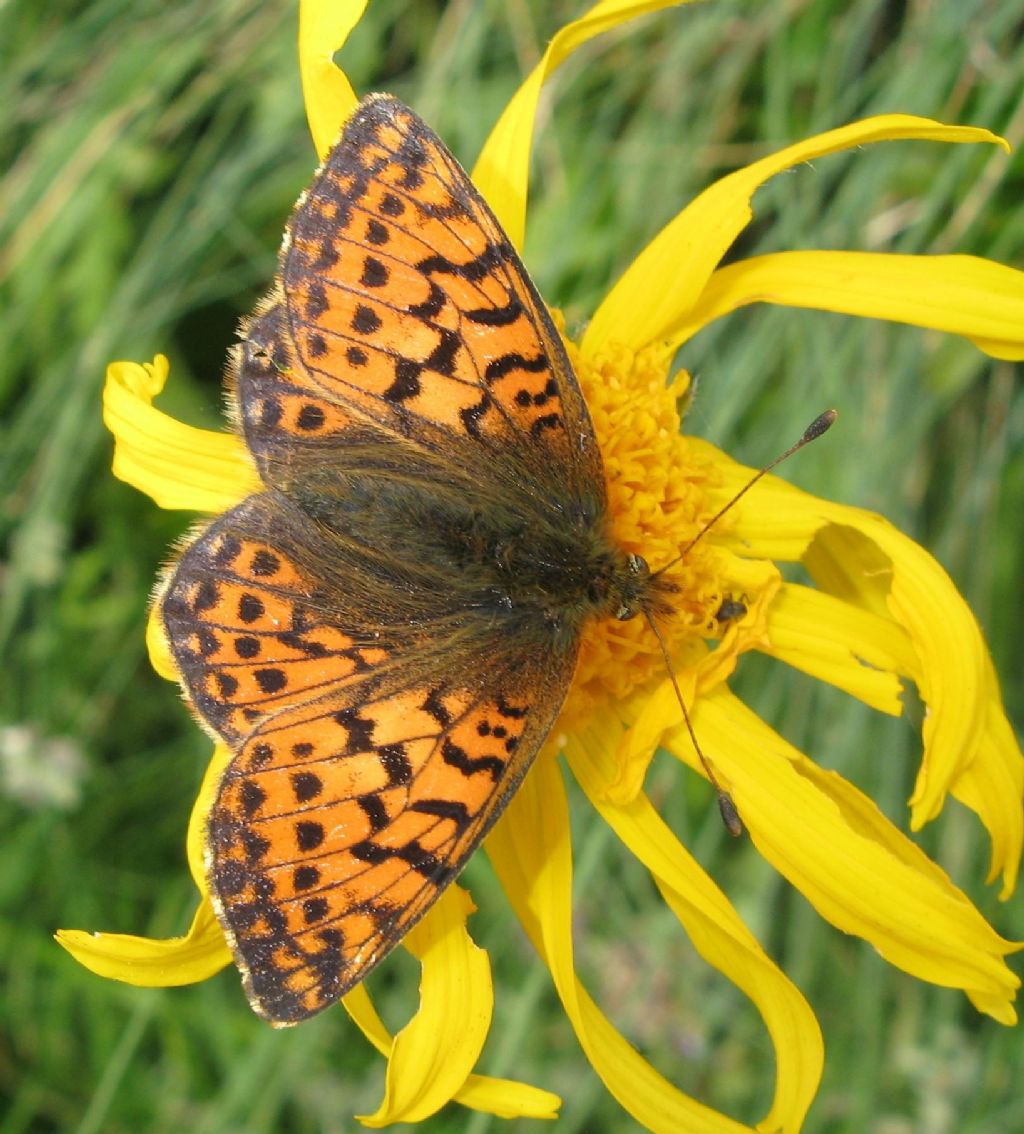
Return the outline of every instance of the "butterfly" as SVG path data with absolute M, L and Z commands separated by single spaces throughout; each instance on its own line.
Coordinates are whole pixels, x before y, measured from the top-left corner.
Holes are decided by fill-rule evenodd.
M 233 752 L 208 817 L 204 846 L 210 895 L 254 1010 L 275 1025 L 294 1024 L 333 1003 L 379 963 L 457 875 L 506 805 L 551 730 L 572 678 L 583 626 L 592 618 L 626 619 L 663 608 L 666 583 L 610 536 L 602 461 L 582 393 L 548 311 L 495 217 L 444 144 L 420 118 L 393 97 L 373 94 L 361 102 L 287 223 L 275 286 L 242 326 L 229 370 L 233 414 L 263 487 L 199 531 L 168 570 L 157 603 L 185 693 L 201 723 Z

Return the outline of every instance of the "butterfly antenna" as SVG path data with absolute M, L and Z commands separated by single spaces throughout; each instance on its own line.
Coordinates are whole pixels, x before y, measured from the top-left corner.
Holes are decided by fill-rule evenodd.
M 653 573 L 653 577 L 657 577 L 683 559 L 688 553 L 725 514 L 763 477 L 781 463 L 790 457 L 806 445 L 820 437 L 829 429 L 838 417 L 837 411 L 830 409 L 821 414 L 807 427 L 799 440 L 754 474 L 748 482 L 704 524 L 692 539 L 687 543 L 676 557 Z
M 668 650 L 660 629 L 649 611 L 644 611 L 647 620 L 657 639 L 664 658 L 674 692 L 682 712 L 684 722 L 695 751 L 708 778 L 716 794 L 722 819 L 729 833 L 735 837 L 741 836 L 745 831 L 734 802 L 729 794 L 721 785 L 710 762 L 705 755 L 698 741 L 683 697 L 676 678 Z
M 706 522 L 675 558 L 664 565 L 650 577 L 655 578 L 683 559 L 717 522 L 765 475 L 809 443 L 826 433 L 838 416 L 837 411 L 830 409 L 816 417 L 806 429 L 798 441 L 754 474 L 742 488 Z M 736 807 L 730 795 L 721 785 L 708 759 L 699 744 L 677 681 L 666 644 L 659 628 L 651 613 L 645 610 L 645 616 L 658 641 L 675 694 L 681 709 L 688 734 L 702 766 L 716 794 L 723 822 L 730 834 L 736 837 L 742 835 L 744 828 Z

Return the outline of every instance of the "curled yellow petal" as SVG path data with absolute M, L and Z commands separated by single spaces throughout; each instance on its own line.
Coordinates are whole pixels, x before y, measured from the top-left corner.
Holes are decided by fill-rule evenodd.
M 776 1095 L 770 1112 L 758 1125 L 761 1130 L 798 1131 L 819 1084 L 824 1060 L 824 1048 L 818 1023 L 804 997 L 765 953 L 718 888 L 668 829 L 643 793 L 624 805 L 610 802 L 605 787 L 615 772 L 615 759 L 608 738 L 616 726 L 612 714 L 605 714 L 569 740 L 565 752 L 574 775 L 598 812 L 639 861 L 645 865 L 702 957 L 740 987 L 754 1001 L 769 1031 L 776 1054 Z
M 952 782 L 975 759 L 991 690 L 984 678 L 987 653 L 977 622 L 944 570 L 928 552 L 882 518 L 856 509 L 843 509 L 850 524 L 833 523 L 821 529 L 803 560 L 814 579 L 843 572 L 865 607 L 883 602 L 896 622 L 906 630 L 919 662 L 912 675 L 928 708 L 922 730 L 924 755 L 911 801 L 913 829 L 918 829 L 939 814 Z M 879 552 L 890 564 L 889 570 L 864 570 L 865 557 L 859 550 L 865 547 L 873 562 Z
M 914 680 L 928 708 L 923 727 L 924 757 L 911 801 L 914 830 L 938 815 L 947 793 L 960 787 L 960 778 L 973 768 L 965 794 L 1000 848 L 999 859 L 1004 879 L 1015 878 L 1024 836 L 1021 823 L 988 792 L 981 796 L 976 789 L 983 783 L 1024 784 L 1024 758 L 1005 719 L 989 655 L 976 620 L 945 571 L 928 552 L 874 513 L 816 498 L 770 475 L 757 484 L 733 509 L 733 524 L 717 538 L 738 552 L 779 560 L 802 561 L 820 589 L 879 618 L 894 622 L 904 632 L 911 651 L 898 650 L 896 637 L 888 640 L 897 672 Z M 724 504 L 754 473 L 694 438 L 694 450 L 716 460 L 718 480 L 707 490 L 716 504 Z M 1000 763 L 984 769 L 978 761 Z
M 889 962 L 926 981 L 964 990 L 975 1004 L 1004 1024 L 1016 1020 L 1012 1002 L 1020 982 L 1002 959 L 1018 947 L 1000 938 L 961 891 L 862 794 L 836 774 L 822 771 L 775 733 L 723 686 L 697 701 L 692 717 L 702 745 L 727 786 L 757 848 L 834 926 L 867 939 Z M 688 734 L 680 729 L 666 735 L 664 745 L 690 764 L 694 762 Z
M 895 657 L 911 657 L 913 653 L 906 634 L 894 621 L 868 612 L 831 595 L 795 584 L 784 584 L 768 611 L 769 643 L 763 650 L 798 669 L 847 692 L 880 711 L 897 716 L 902 712 L 901 693 L 902 685 L 895 671 Z
M 521 250 L 524 236 L 529 162 L 537 102 L 544 82 L 575 50 L 596 36 L 640 15 L 690 0 L 600 0 L 584 15 L 561 28 L 550 41 L 544 55 L 510 100 L 485 143 L 472 174 L 476 186 L 488 201 L 514 246 Z
M 151 497 L 161 507 L 214 513 L 226 510 L 260 487 L 255 468 L 241 440 L 233 434 L 212 432 L 183 424 L 156 409 L 151 403 L 167 378 L 168 364 L 165 357 L 158 354 L 151 365 L 117 361 L 108 365 L 103 394 L 103 418 L 115 441 L 113 474 Z
M 467 892 L 456 886 L 448 888 L 424 919 L 407 934 L 403 942 L 421 962 L 420 1008 L 408 1025 L 395 1037 L 388 1062 L 384 1099 L 375 1114 L 359 1117 L 367 1126 L 380 1127 L 395 1122 L 421 1122 L 451 1100 L 465 1083 L 481 1051 L 489 1029 L 493 1006 L 490 966 L 486 952 L 475 945 L 466 930 L 466 919 L 475 908 Z
M 150 662 L 157 674 L 167 680 L 178 681 L 179 677 L 175 663 L 155 601 L 148 612 L 145 636 L 146 645 Z
M 730 1134 L 751 1130 L 683 1095 L 640 1056 L 604 1016 L 576 977 L 574 968 L 571 917 L 572 867 L 567 803 L 562 779 L 555 761 L 543 753 L 486 842 L 487 852 L 523 927 L 550 970 L 555 986 L 587 1058 L 612 1094 L 637 1122 L 657 1134 Z
M 207 979 L 232 962 L 231 954 L 209 899 L 203 862 L 203 842 L 205 822 L 222 772 L 231 755 L 225 746 L 217 744 L 192 812 L 186 844 L 189 867 L 199 892 L 200 902 L 189 931 L 184 936 L 167 939 L 153 939 L 128 935 L 61 930 L 56 935 L 57 941 L 90 970 L 102 976 L 141 986 L 162 987 L 190 984 Z
M 186 851 L 189 868 L 193 879 L 202 896 L 207 896 L 205 857 L 206 822 L 213 806 L 223 773 L 232 758 L 232 752 L 225 744 L 217 742 L 205 772 L 203 780 L 192 807 L 186 838 Z
M 916 116 L 893 114 L 873 117 L 811 137 L 757 161 L 720 179 L 700 194 L 667 225 L 636 258 L 602 302 L 582 340 L 583 353 L 596 354 L 613 338 L 637 350 L 651 343 L 676 341 L 716 266 L 735 239 L 752 218 L 751 200 L 755 191 L 772 176 L 794 166 L 842 150 L 884 140 L 917 139 L 954 143 L 983 142 L 1006 143 L 988 130 L 944 124 Z
M 951 787 L 952 794 L 977 814 L 992 837 L 992 850 L 988 882 L 1002 875 L 1003 881 L 1000 898 L 1006 901 L 1014 891 L 1024 846 L 1024 809 L 1020 806 L 1024 795 L 1024 762 L 1013 730 L 1003 710 L 996 677 L 990 659 L 986 659 L 987 683 L 990 692 L 983 731 L 975 758 L 954 781 Z
M 204 898 L 199 905 L 188 933 L 183 936 L 166 939 L 154 939 L 113 933 L 92 933 L 76 930 L 59 930 L 54 937 L 78 962 L 99 976 L 143 987 L 169 987 L 195 983 L 209 978 L 231 963 L 231 957 L 222 932 L 208 900 Z
M 299 8 L 299 35 L 298 39 L 300 72 L 307 119 L 317 154 L 322 159 L 337 139 L 343 124 L 357 104 L 358 99 L 347 77 L 334 61 L 333 56 L 344 44 L 365 10 L 366 0 L 301 0 Z
M 672 343 L 679 346 L 704 326 L 744 305 L 760 302 L 833 311 L 851 315 L 883 319 L 963 335 L 989 354 L 1008 359 L 1024 359 L 1024 272 L 981 258 L 965 255 L 919 256 L 837 251 L 797 251 L 776 253 L 738 261 L 714 272 L 693 308 L 674 326 Z
M 469 1075 L 454 1097 L 454 1101 L 469 1108 L 496 1115 L 503 1118 L 527 1117 L 543 1119 L 556 1119 L 560 1100 L 557 1095 L 532 1086 L 511 1080 L 474 1074 Z M 363 983 L 350 991 L 342 1000 L 343 1006 L 366 1037 L 381 1054 L 388 1056 L 391 1051 L 393 1040 L 376 1011 Z

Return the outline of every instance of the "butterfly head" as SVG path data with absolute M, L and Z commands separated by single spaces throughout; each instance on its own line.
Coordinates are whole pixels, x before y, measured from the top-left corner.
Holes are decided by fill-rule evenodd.
M 619 575 L 619 593 L 617 597 L 619 605 L 614 615 L 618 621 L 629 621 L 644 609 L 644 599 L 649 586 L 651 574 L 648 563 L 642 555 L 630 553 L 626 556 L 625 571 Z
M 644 557 L 635 553 L 626 553 L 609 583 L 607 603 L 607 608 L 614 618 L 620 621 L 628 621 L 641 614 L 650 617 L 657 614 L 666 615 L 673 611 L 668 596 L 678 588 L 658 573 L 653 573 Z

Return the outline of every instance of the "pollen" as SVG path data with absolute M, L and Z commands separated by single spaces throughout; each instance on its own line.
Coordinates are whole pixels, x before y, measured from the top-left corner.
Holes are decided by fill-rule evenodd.
M 726 515 L 705 538 L 679 556 L 714 514 L 706 489 L 717 482 L 717 471 L 704 457 L 700 459 L 680 429 L 692 383 L 685 370 L 670 375 L 671 356 L 662 347 L 648 347 L 638 352 L 613 344 L 595 356 L 582 356 L 573 343 L 565 343 L 590 411 L 604 464 L 612 538 L 624 552 L 642 555 L 654 574 L 666 566 L 665 581 L 674 589 L 668 596 L 673 613 L 659 616 L 659 628 L 672 654 L 679 657 L 693 639 L 713 636 L 716 615 L 726 591 L 714 538 L 729 525 Z M 666 677 L 665 661 L 652 629 L 642 615 L 626 622 L 609 619 L 593 620 L 584 632 L 576 676 L 562 715 L 563 726 L 570 728 L 599 704 L 621 703 Z

